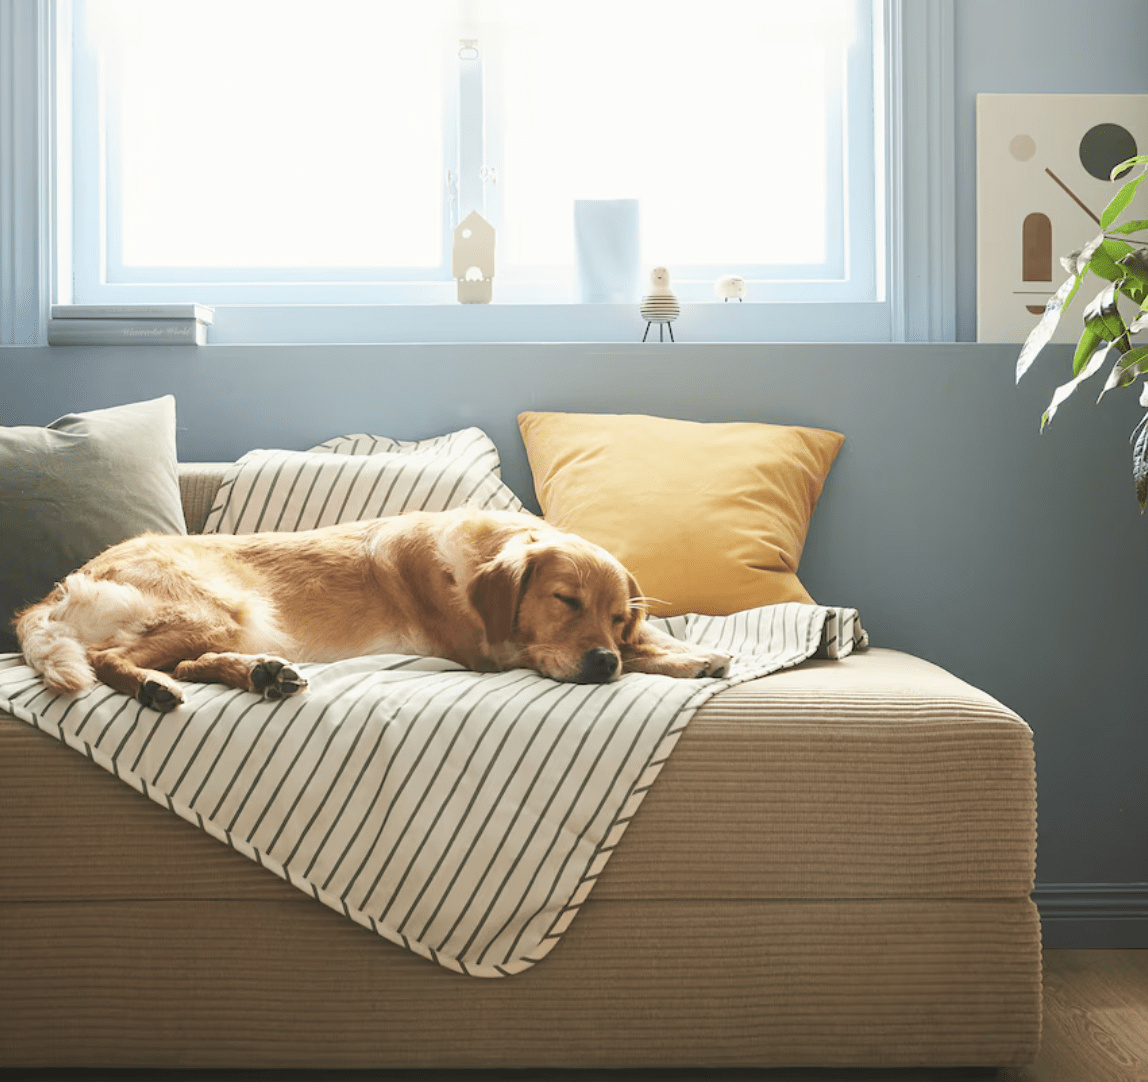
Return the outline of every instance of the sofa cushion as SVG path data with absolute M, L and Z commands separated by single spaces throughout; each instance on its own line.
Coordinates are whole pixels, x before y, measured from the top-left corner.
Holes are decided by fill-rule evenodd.
M 665 616 L 691 612 L 719 615 L 786 601 L 813 601 L 796 575 L 810 518 L 844 436 L 827 430 L 753 423 L 700 423 L 645 416 L 525 412 L 518 419 L 545 519 L 604 547 L 633 572 L 655 615 Z
M 16 651 L 18 646 L 11 620 L 15 612 L 47 595 L 55 583 L 111 545 L 146 531 L 181 534 L 186 532 L 177 473 L 174 397 L 166 396 L 158 399 L 64 416 L 45 427 L 0 427 L 0 651 Z
M 522 510 L 522 504 L 500 478 L 500 460 L 494 443 L 477 427 L 417 441 L 400 441 L 368 434 L 339 437 L 306 451 L 254 450 L 240 458 L 227 473 L 202 532 L 207 533 L 285 532 L 393 515 L 412 510 L 444 510 L 468 504 L 495 510 Z
M 953 899 L 1028 898 L 1034 878 L 1036 790 L 1032 732 L 1018 716 L 985 693 L 929 662 L 898 651 L 874 648 L 839 661 L 820 660 L 726 689 L 702 704 L 685 729 L 590 895 L 592 900 L 674 902 L 679 900 L 941 898 Z M 71 903 L 126 897 L 146 883 L 149 897 L 160 899 L 280 898 L 282 882 L 63 745 L 54 735 L 0 715 L 0 821 L 30 823 L 7 838 L 0 904 L 50 897 Z

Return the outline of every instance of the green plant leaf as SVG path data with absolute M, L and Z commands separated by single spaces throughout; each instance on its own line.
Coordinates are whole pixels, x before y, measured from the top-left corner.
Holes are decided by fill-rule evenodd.
M 1079 276 L 1087 269 L 1089 263 L 1097 249 L 1102 245 L 1106 238 L 1102 231 L 1095 236 L 1083 247 L 1072 252 L 1060 259 L 1061 264 L 1067 273 Z
M 1115 282 L 1124 276 L 1124 271 L 1117 261 L 1133 252 L 1133 248 L 1125 242 L 1106 237 L 1087 262 L 1087 270 L 1106 280 Z
M 1139 282 L 1130 277 L 1118 282 L 1117 287 L 1121 295 L 1125 296 L 1135 304 L 1140 306 L 1148 297 L 1148 283 Z
M 1073 276 L 1065 280 L 1046 304 L 1045 311 L 1040 321 L 1027 337 L 1017 361 L 1016 374 L 1015 378 L 1018 383 L 1043 348 L 1055 332 L 1063 311 L 1075 296 L 1084 274 L 1073 272 Z
M 1094 329 L 1101 333 L 1104 328 L 1103 321 L 1116 316 L 1116 295 L 1118 284 L 1114 282 L 1105 287 L 1090 300 L 1086 306 L 1083 315 L 1086 324 L 1095 324 Z M 1121 320 L 1120 333 L 1125 330 Z M 1109 336 L 1104 336 L 1109 340 L 1116 335 Z
M 1148 346 L 1141 346 L 1130 350 L 1122 355 L 1113 367 L 1099 396 L 1098 401 L 1109 391 L 1119 386 L 1129 386 L 1140 375 L 1148 372 Z
M 1148 219 L 1136 219 L 1117 225 L 1112 226 L 1107 232 L 1123 235 L 1148 230 Z
M 1096 295 L 1086 308 L 1083 314 L 1086 330 L 1103 342 L 1115 342 L 1128 334 L 1128 330 L 1118 310 L 1116 301 L 1117 285 L 1113 284 Z M 1095 346 L 1086 347 L 1086 336 L 1082 334 L 1074 360 L 1073 367 L 1074 375 L 1079 373 L 1095 351 Z
M 1073 358 L 1073 376 L 1078 376 L 1087 366 L 1096 352 L 1107 343 L 1102 335 L 1087 327 L 1082 333 Z
M 1049 406 L 1042 417 L 1041 424 L 1041 431 L 1052 420 L 1060 405 L 1072 395 L 1080 384 L 1100 370 L 1110 348 L 1110 344 L 1104 343 L 1104 348 L 1094 354 L 1073 380 L 1058 387 L 1055 392 Z
M 1130 442 L 1133 444 L 1132 471 L 1135 491 L 1142 515 L 1148 502 L 1148 415 L 1147 414 L 1134 429 Z
M 1148 294 L 1148 248 L 1137 248 L 1119 260 L 1119 265 L 1125 269 L 1125 279 L 1119 286 L 1121 292 L 1130 298 L 1138 305 L 1142 305 Z
M 1139 155 L 1125 160 L 1113 167 L 1110 173 L 1110 180 L 1114 181 L 1136 164 L 1148 164 L 1148 155 Z
M 1099 217 L 1102 229 L 1107 229 L 1131 203 L 1140 185 L 1148 175 L 1148 171 L 1142 172 L 1139 176 L 1123 185 Z M 1119 166 L 1118 171 L 1123 172 Z

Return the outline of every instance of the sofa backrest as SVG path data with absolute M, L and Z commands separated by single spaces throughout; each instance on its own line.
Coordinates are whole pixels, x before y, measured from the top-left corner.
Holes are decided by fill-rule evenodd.
M 214 502 L 215 496 L 231 463 L 179 463 L 179 482 L 185 519 L 189 533 L 200 533 Z

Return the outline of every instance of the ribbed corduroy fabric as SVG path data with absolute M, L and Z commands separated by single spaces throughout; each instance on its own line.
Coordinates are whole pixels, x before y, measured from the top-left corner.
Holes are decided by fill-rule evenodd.
M 1040 1025 L 1039 921 L 1031 901 L 1034 793 L 1031 737 L 1026 725 L 990 698 L 922 660 L 874 649 L 842 661 L 809 665 L 727 691 L 700 709 L 564 942 L 534 969 L 503 981 L 485 982 L 448 974 L 355 927 L 23 723 L 0 718 L 0 822 L 4 823 L 0 923 L 6 958 L 0 977 L 0 1041 L 8 1064 L 259 1066 L 566 1066 L 857 1064 L 1012 1064 L 1032 1060 Z
M 5 962 L 0 978 L 0 1045 L 4 1066 L 332 1068 L 477 1068 L 858 1065 L 1008 1065 L 1033 1061 L 1040 1029 L 1039 931 L 1029 900 L 967 901 L 589 902 L 564 941 L 544 962 L 516 978 L 479 982 L 432 965 L 378 938 L 280 883 L 281 901 L 45 902 L 1 905 Z
M 201 533 L 218 491 L 232 463 L 198 463 L 194 464 L 179 464 L 179 481 L 184 512 L 188 533 Z
M 593 893 L 595 899 L 954 897 L 972 899 L 1027 896 L 1034 882 L 1035 800 L 1031 735 L 1027 725 L 988 697 L 924 661 L 897 652 L 874 649 L 839 662 L 808 662 L 802 667 L 729 689 L 702 706 L 680 739 Z M 35 826 L 6 835 L 0 900 L 132 898 L 146 875 L 149 898 L 280 898 L 279 885 L 268 872 L 252 879 L 243 859 L 197 832 L 76 754 L 58 756 L 55 740 L 25 724 L 0 726 L 0 820 Z M 59 838 L 60 858 L 45 864 L 43 833 Z

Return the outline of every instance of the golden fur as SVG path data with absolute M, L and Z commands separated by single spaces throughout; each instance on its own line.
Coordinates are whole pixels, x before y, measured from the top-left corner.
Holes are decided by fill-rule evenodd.
M 631 575 L 603 549 L 527 514 L 465 510 L 416 513 L 295 533 L 178 536 L 146 535 L 115 545 L 66 578 L 50 595 L 17 615 L 16 628 L 26 660 L 55 690 L 75 692 L 100 681 L 160 711 L 172 710 L 183 701 L 180 680 L 218 682 L 277 698 L 298 693 L 307 685 L 293 664 L 391 652 L 445 657 L 477 672 L 526 667 L 558 680 L 599 684 L 632 670 L 686 678 L 723 675 L 730 658 L 667 637 L 645 623 L 638 586 Z

